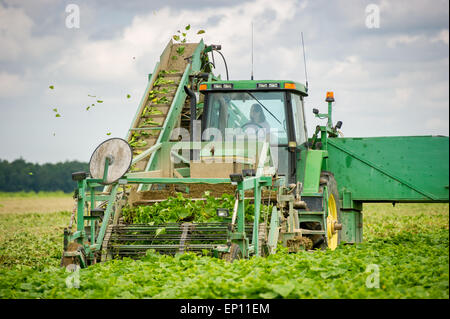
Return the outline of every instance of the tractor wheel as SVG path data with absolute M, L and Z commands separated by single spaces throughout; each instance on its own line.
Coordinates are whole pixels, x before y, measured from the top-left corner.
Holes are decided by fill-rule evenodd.
M 227 253 L 222 254 L 222 259 L 223 259 L 229 262 L 233 262 L 233 261 L 238 259 L 242 259 L 242 253 L 238 244 L 233 243 L 230 248 L 230 251 Z
M 319 192 L 324 193 L 324 187 L 326 186 L 328 190 L 328 199 L 327 197 L 328 207 L 325 229 L 327 233 L 327 236 L 321 235 L 315 235 L 309 236 L 313 243 L 313 248 L 317 248 L 324 249 L 328 248 L 334 251 L 340 243 L 341 239 L 341 235 L 340 231 L 341 225 L 341 211 L 336 180 L 331 172 L 323 171 L 320 176 L 320 187 Z M 322 230 L 320 223 L 314 222 L 307 222 L 305 226 L 307 229 L 318 230 Z
M 323 244 L 323 248 L 328 248 L 334 251 L 340 243 L 341 239 L 341 234 L 340 230 L 341 226 L 341 212 L 338 189 L 336 181 L 333 174 L 329 172 L 325 171 L 321 175 L 321 180 L 326 181 L 321 187 L 321 192 L 323 192 L 323 187 L 327 185 L 328 193 L 328 212 L 326 220 L 326 229 L 327 235 L 325 239 Z

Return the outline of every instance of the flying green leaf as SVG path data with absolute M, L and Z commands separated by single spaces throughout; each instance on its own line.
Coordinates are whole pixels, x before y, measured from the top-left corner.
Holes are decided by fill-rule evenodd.
M 109 132 L 105 134 L 109 136 L 110 134 L 111 136 L 111 132 Z
M 127 94 L 127 95 L 128 100 L 131 96 L 130 94 Z
M 182 36 L 185 37 L 186 37 L 186 33 L 182 33 Z
M 60 117 L 62 116 L 58 113 L 54 116 L 56 117 Z
M 56 112 L 57 112 L 57 108 L 54 108 L 53 111 Z
M 54 86 L 52 85 L 49 86 L 50 89 L 54 89 Z
M 97 103 L 103 103 L 103 101 L 101 100 L 97 100 Z
M 174 35 L 173 38 L 175 41 L 179 41 L 180 39 L 181 38 L 177 35 Z
M 88 94 L 89 97 L 97 97 L 95 96 Z
M 202 34 L 206 32 L 204 30 L 200 30 L 196 33 L 198 34 Z
M 91 108 L 90 107 L 91 106 L 86 107 L 86 111 L 87 111 Z
M 189 30 L 190 28 L 190 24 L 186 26 L 185 29 L 185 30 Z
M 176 51 L 178 54 L 179 55 L 183 55 L 183 54 L 185 50 L 185 46 L 179 46 Z
M 29 172 L 28 175 L 33 175 L 33 172 Z

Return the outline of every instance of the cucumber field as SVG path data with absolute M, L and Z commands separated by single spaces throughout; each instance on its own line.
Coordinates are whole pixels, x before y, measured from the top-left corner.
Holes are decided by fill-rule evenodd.
M 155 298 L 159 299 L 172 298 L 194 299 L 199 298 L 286 298 L 291 299 L 314 298 L 400 299 L 405 298 L 449 298 L 449 204 L 398 204 L 394 207 L 390 204 L 364 204 L 364 243 L 350 245 L 341 245 L 334 251 L 327 250 L 323 251 L 288 253 L 284 247 L 279 247 L 278 252 L 267 257 L 253 257 L 248 260 L 238 260 L 231 263 L 212 257 L 196 255 L 192 253 L 179 254 L 174 257 L 157 254 L 149 250 L 142 260 L 122 259 L 95 264 L 79 271 L 78 285 L 69 285 L 72 274 L 59 267 L 62 253 L 63 229 L 67 226 L 71 212 L 67 210 L 48 212 L 26 212 L 4 211 L 9 200 L 13 199 L 26 202 L 31 197 L 2 195 L 0 199 L 0 291 L 0 299 L 21 298 L 29 299 L 42 298 Z M 54 195 L 50 194 L 36 195 L 35 199 L 51 202 L 66 199 L 63 208 L 71 201 L 70 195 Z

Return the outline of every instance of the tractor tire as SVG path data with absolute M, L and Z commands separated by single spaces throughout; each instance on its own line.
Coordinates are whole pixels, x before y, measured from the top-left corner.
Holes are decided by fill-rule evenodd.
M 328 200 L 327 225 L 322 229 L 321 224 L 316 222 L 309 222 L 305 223 L 305 228 L 313 230 L 325 230 L 328 236 L 320 235 L 315 235 L 309 236 L 313 243 L 313 249 L 328 249 L 334 250 L 340 244 L 341 238 L 341 232 L 338 230 L 334 230 L 335 224 L 341 224 L 341 211 L 337 183 L 332 173 L 327 171 L 322 171 L 320 177 L 320 182 L 319 193 L 323 193 L 326 185 L 328 192 Z
M 334 251 L 340 243 L 341 239 L 341 232 L 338 230 L 334 230 L 334 224 L 341 224 L 341 210 L 337 185 L 337 183 L 332 173 L 324 170 L 321 174 L 321 178 L 325 179 L 327 181 L 319 188 L 322 193 L 324 186 L 327 186 L 328 192 L 328 204 L 327 227 L 327 231 L 328 235 L 325 239 L 323 244 L 321 248 L 328 248 Z
M 233 243 L 230 248 L 230 251 L 227 253 L 222 254 L 222 259 L 223 259 L 228 262 L 232 262 L 231 263 L 235 260 L 242 259 L 242 253 L 240 248 L 238 244 Z

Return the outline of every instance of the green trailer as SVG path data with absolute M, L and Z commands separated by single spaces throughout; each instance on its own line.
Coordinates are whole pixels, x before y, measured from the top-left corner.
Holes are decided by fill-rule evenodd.
M 327 120 L 326 125 L 318 125 L 310 138 L 306 130 L 304 101 L 308 95 L 307 87 L 298 82 L 285 80 L 224 80 L 213 74 L 214 65 L 208 55 L 221 49 L 219 45 L 207 45 L 203 43 L 175 44 L 170 41 L 156 65 L 125 139 L 115 138 L 105 141 L 95 150 L 90 162 L 90 172 L 77 172 L 72 175 L 78 186 L 75 192 L 77 207 L 65 232 L 62 265 L 78 264 L 84 267 L 97 262 L 126 257 L 138 258 L 151 249 L 162 253 L 205 252 L 227 260 L 272 254 L 280 243 L 293 252 L 301 250 L 332 249 L 343 243 L 362 242 L 363 202 L 449 202 L 449 137 L 437 136 L 346 138 L 338 136 L 343 122 L 332 123 L 333 92 L 327 92 L 328 112 L 313 111 L 317 118 Z M 154 224 L 128 224 L 123 217 L 123 210 L 160 203 L 176 190 L 193 200 L 203 200 L 200 190 L 218 194 L 225 192 L 234 194 L 234 209 L 217 209 L 222 221 L 198 223 L 181 219 L 178 223 Z M 254 207 L 252 222 L 246 220 L 246 206 L 250 202 Z

